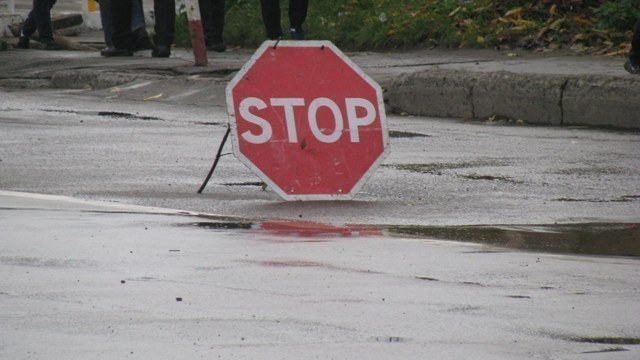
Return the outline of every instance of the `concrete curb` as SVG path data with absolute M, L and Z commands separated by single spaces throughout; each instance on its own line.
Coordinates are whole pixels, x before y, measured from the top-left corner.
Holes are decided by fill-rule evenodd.
M 622 68 L 621 62 L 583 57 L 525 58 L 515 60 L 481 52 L 455 53 L 422 53 L 417 51 L 403 56 L 365 53 L 355 55 L 354 59 L 362 69 L 385 88 L 385 99 L 389 113 L 406 113 L 423 116 L 470 119 L 487 119 L 493 117 L 532 124 L 559 126 L 587 126 L 634 130 L 640 130 L 640 77 L 628 75 Z M 16 88 L 105 89 L 143 81 L 149 83 L 142 88 L 119 89 L 120 98 L 143 99 L 163 93 L 157 101 L 188 101 L 194 104 L 225 106 L 224 86 L 230 75 L 242 67 L 250 56 L 251 52 L 231 52 L 212 55 L 212 64 L 205 67 L 191 66 L 192 53 L 183 49 L 176 49 L 171 59 L 147 58 L 148 54 L 127 58 L 102 58 L 95 52 L 72 51 L 56 53 L 36 51 L 7 51 L 2 53 L 4 62 L 0 77 L 0 87 Z M 485 57 L 485 61 L 471 60 Z
M 388 105 L 391 111 L 408 113 L 421 116 L 452 117 L 470 119 L 484 119 L 494 116 L 501 118 L 520 120 L 531 124 L 552 125 L 581 125 L 630 129 L 640 129 L 640 77 L 626 78 L 602 75 L 587 76 L 536 74 L 518 74 L 507 72 L 480 72 L 438 69 L 405 74 L 386 84 Z

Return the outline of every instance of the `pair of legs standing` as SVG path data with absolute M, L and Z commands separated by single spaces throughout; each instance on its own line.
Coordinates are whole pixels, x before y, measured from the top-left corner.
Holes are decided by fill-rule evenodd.
M 132 7 L 132 1 L 138 0 L 111 0 L 111 4 L 113 31 L 112 38 L 113 44 L 113 48 L 107 51 L 102 52 L 102 56 L 131 56 L 135 47 L 135 42 L 134 35 L 131 31 Z M 155 35 L 154 48 L 152 54 L 155 57 L 168 57 L 174 40 L 175 12 L 175 0 L 154 0 L 155 27 L 154 25 Z
M 33 0 L 33 6 L 26 19 L 21 30 L 19 41 L 17 45 L 18 48 L 29 48 L 29 39 L 35 32 L 37 30 L 39 34 L 39 40 L 43 45 L 43 49 L 48 50 L 58 50 L 59 48 L 53 41 L 53 31 L 51 21 L 50 11 L 55 4 L 57 0 Z
M 223 52 L 226 48 L 223 41 L 223 33 L 225 13 L 225 0 L 199 0 L 199 4 L 206 46 L 208 50 Z
M 132 13 L 130 29 L 133 34 L 136 49 L 148 49 L 151 45 L 146 29 L 142 0 L 132 0 Z M 111 19 L 111 0 L 99 0 L 100 10 L 100 15 L 104 38 L 106 47 L 109 48 L 113 47 L 112 35 L 114 30 Z
M 273 40 L 281 38 L 283 35 L 281 24 L 280 7 L 279 0 L 261 0 L 261 5 L 262 15 L 268 38 Z M 288 12 L 290 24 L 290 35 L 293 40 L 304 40 L 304 33 L 302 29 L 302 26 L 306 19 L 308 6 L 308 0 L 289 0 L 289 10 Z
M 640 19 L 638 19 L 635 25 L 633 35 L 630 53 L 629 54 L 629 58 L 625 64 L 625 68 L 629 73 L 636 74 L 640 74 Z

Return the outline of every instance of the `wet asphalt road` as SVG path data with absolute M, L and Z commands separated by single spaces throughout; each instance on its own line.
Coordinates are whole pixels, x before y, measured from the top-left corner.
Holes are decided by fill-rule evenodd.
M 149 101 L 126 101 L 102 92 L 25 91 L 0 92 L 0 190 L 51 194 L 112 202 L 109 206 L 57 197 L 0 192 L 0 334 L 0 357 L 39 359 L 62 358 L 239 358 L 354 358 L 387 359 L 434 358 L 636 360 L 640 344 L 638 324 L 638 218 L 640 202 L 640 133 L 457 122 L 449 119 L 390 117 L 391 154 L 353 201 L 323 202 L 283 202 L 232 156 L 225 156 L 204 194 L 196 194 L 225 130 L 226 114 L 223 108 L 188 106 Z M 163 210 L 159 213 L 126 204 L 146 205 L 195 211 L 191 214 Z M 497 247 L 443 240 L 485 241 Z M 244 219 L 206 216 L 198 213 L 237 215 Z
M 391 153 L 353 201 L 301 202 L 284 202 L 270 189 L 263 190 L 260 180 L 231 155 L 223 157 L 210 183 L 202 194 L 195 193 L 207 174 L 226 127 L 226 113 L 223 108 L 170 104 L 157 101 L 131 101 L 119 99 L 114 94 L 85 91 L 8 91 L 0 93 L 0 189 L 60 195 L 256 218 L 290 218 L 341 224 L 441 225 L 590 223 L 637 223 L 640 216 L 640 133 L 579 128 L 556 128 L 457 121 L 446 119 L 389 116 Z M 231 153 L 231 145 L 227 144 L 224 153 Z
M 391 237 L 373 229 L 355 231 L 282 221 L 233 222 L 229 219 L 201 217 L 159 209 L 81 201 L 71 198 L 0 191 L 0 359 L 211 359 L 477 359 L 498 360 L 531 359 L 636 360 L 640 351 L 638 258 L 525 252 L 474 244 L 399 236 Z

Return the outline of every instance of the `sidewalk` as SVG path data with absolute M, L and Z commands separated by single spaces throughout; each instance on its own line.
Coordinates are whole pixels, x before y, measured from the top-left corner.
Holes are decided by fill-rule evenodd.
M 552 52 L 545 54 L 520 51 L 466 50 L 416 50 L 403 52 L 360 52 L 348 54 L 361 68 L 384 87 L 388 113 L 467 119 L 518 121 L 530 124 L 567 126 L 593 126 L 638 130 L 640 125 L 640 76 L 631 76 L 621 67 L 625 59 L 599 56 L 580 56 L 559 52 Z M 118 97 L 136 99 L 161 89 L 162 96 L 152 100 L 166 101 L 175 93 L 189 91 L 189 96 L 180 99 L 193 104 L 225 106 L 224 89 L 228 80 L 251 56 L 253 49 L 235 49 L 222 53 L 209 53 L 209 65 L 201 67 L 193 66 L 193 54 L 187 49 L 174 49 L 170 59 L 152 58 L 149 51 L 140 52 L 129 58 L 102 58 L 97 51 L 67 51 L 54 52 L 12 49 L 0 52 L 0 88 L 70 88 L 100 90 L 119 86 Z M 84 44 L 100 43 L 100 31 L 86 31 L 68 39 Z M 16 39 L 8 39 L 9 44 L 15 43 Z

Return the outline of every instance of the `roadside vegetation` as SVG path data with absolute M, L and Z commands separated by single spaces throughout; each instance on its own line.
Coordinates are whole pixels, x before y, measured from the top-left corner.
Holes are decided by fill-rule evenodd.
M 311 0 L 305 30 L 308 39 L 327 39 L 346 50 L 374 50 L 442 47 L 453 48 L 476 48 L 521 49 L 543 51 L 551 49 L 569 49 L 579 53 L 622 54 L 628 51 L 634 23 L 640 15 L 640 0 L 540 0 L 534 1 L 512 0 L 325 0 L 317 1 Z M 254 0 L 227 0 L 225 32 L 225 42 L 231 46 L 256 47 L 265 39 L 260 12 L 259 2 Z M 177 24 L 178 44 L 188 45 L 189 38 L 185 14 L 181 15 Z M 283 27 L 287 26 L 287 2 L 282 0 L 283 14 Z

